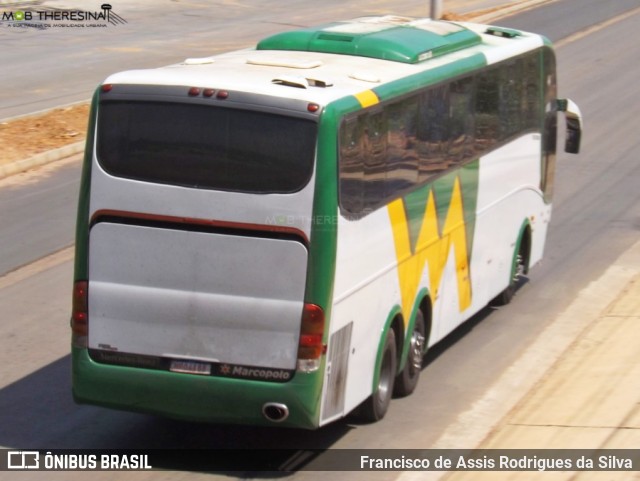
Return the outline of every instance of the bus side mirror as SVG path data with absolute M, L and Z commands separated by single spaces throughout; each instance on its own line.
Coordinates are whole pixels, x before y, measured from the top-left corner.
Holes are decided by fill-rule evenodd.
M 566 152 L 575 154 L 579 153 L 582 133 L 582 119 L 580 111 L 577 105 L 571 99 L 557 99 L 557 110 L 565 113 L 566 123 L 566 135 L 565 150 Z

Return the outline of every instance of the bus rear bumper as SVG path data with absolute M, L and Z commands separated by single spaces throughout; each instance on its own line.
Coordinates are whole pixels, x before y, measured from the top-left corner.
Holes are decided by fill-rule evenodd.
M 114 409 L 152 414 L 175 419 L 200 422 L 291 427 L 313 429 L 319 427 L 319 410 L 322 380 L 321 370 L 308 374 L 296 373 L 292 380 L 285 383 L 269 382 L 187 374 L 98 363 L 90 358 L 86 349 L 73 347 L 72 352 L 73 399 L 80 404 L 91 404 Z M 263 413 L 264 406 L 271 404 L 287 406 L 288 416 L 278 423 L 268 420 Z

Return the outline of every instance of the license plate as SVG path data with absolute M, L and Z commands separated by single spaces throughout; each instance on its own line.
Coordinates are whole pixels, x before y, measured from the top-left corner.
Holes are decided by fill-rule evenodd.
M 207 375 L 211 375 L 211 365 L 208 363 L 199 362 L 195 361 L 181 360 L 171 360 L 170 371 L 174 372 L 194 374 Z

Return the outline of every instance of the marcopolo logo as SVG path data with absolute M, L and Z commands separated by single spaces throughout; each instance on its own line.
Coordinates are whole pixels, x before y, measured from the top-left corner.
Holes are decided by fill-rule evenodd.
M 42 10 L 27 10 L 3 11 L 0 18 L 2 23 L 9 27 L 19 28 L 24 27 L 46 28 L 67 27 L 106 27 L 110 25 L 118 25 L 127 24 L 126 20 L 114 12 L 112 5 L 105 3 L 100 6 L 100 10 L 91 11 L 85 10 L 60 10 L 56 9 Z
M 291 379 L 293 372 L 282 369 L 268 368 L 260 368 L 247 366 L 223 364 L 218 367 L 218 374 L 222 376 L 241 378 L 255 380 L 259 380 L 279 382 L 285 382 Z

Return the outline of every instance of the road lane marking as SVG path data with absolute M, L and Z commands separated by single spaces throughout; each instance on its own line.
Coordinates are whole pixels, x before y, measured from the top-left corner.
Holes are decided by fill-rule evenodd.
M 556 48 L 559 48 L 574 42 L 594 33 L 595 33 L 639 13 L 640 13 L 640 7 L 623 13 L 617 16 L 602 22 L 596 24 L 581 31 L 575 33 L 558 41 L 554 44 Z
M 0 277 L 0 290 L 18 283 L 28 278 L 32 277 L 66 262 L 73 260 L 74 256 L 74 246 L 69 246 L 33 262 L 13 270 L 5 274 Z

